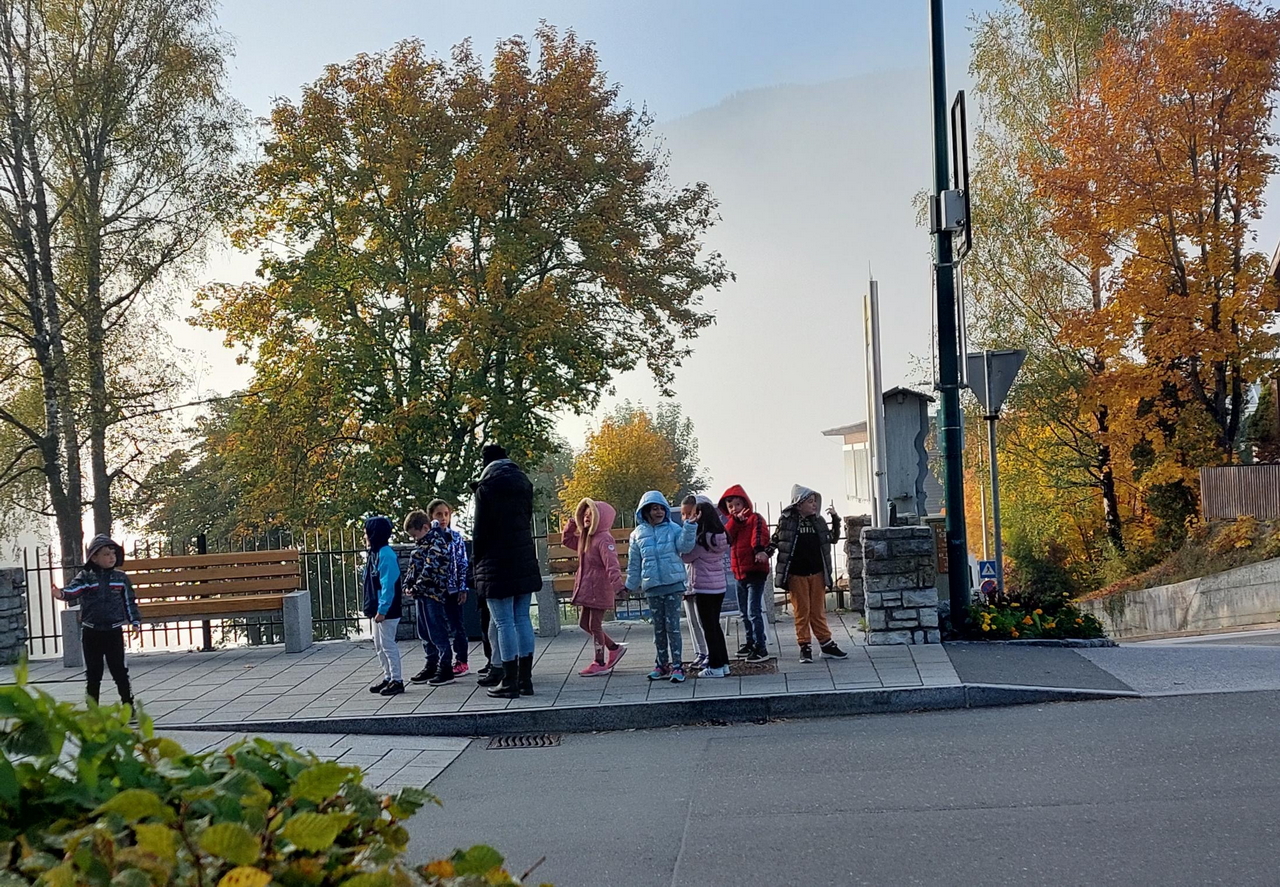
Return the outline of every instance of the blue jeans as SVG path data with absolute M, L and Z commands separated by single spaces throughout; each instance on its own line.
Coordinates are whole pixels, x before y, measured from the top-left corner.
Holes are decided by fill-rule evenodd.
M 440 652 L 432 640 L 428 613 L 427 602 L 425 598 L 415 598 L 415 626 L 417 637 L 421 640 L 426 660 L 427 669 L 434 670 L 440 658 Z
M 445 670 L 451 670 L 453 663 L 451 658 L 450 635 L 450 627 L 447 611 L 447 603 L 426 598 L 419 600 L 419 606 L 425 612 L 427 623 L 429 641 L 437 652 L 439 668 Z
M 766 578 L 766 574 L 749 574 L 746 579 L 737 580 L 737 595 L 740 613 L 746 633 L 746 643 L 763 648 L 767 646 L 763 601 Z
M 462 605 L 459 600 L 459 595 L 449 594 L 446 598 L 444 606 L 452 642 L 454 660 L 459 663 L 468 663 L 469 642 L 463 620 Z
M 681 593 L 648 596 L 655 639 L 656 661 L 659 666 L 682 665 L 682 642 L 680 626 L 680 619 L 683 597 Z
M 497 627 L 500 651 L 504 661 L 509 662 L 524 656 L 532 655 L 534 651 L 534 634 L 530 614 L 533 594 L 522 594 L 511 598 L 495 599 L 491 597 L 488 601 L 491 617 Z

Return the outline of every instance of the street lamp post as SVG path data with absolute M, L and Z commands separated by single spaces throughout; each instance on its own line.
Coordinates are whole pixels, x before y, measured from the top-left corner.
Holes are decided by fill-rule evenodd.
M 969 579 L 963 484 L 958 331 L 952 232 L 935 222 L 934 235 L 936 282 L 939 414 L 939 437 L 944 470 L 950 611 L 953 626 L 961 626 L 969 601 Z M 934 152 L 934 206 L 940 205 L 943 193 L 951 187 L 949 167 L 949 130 L 943 21 L 943 0 L 930 0 L 929 11 L 931 54 Z

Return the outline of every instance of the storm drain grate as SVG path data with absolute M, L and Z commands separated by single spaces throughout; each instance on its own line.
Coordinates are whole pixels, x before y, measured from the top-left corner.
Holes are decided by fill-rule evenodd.
M 771 674 L 777 674 L 778 670 L 776 661 L 770 661 L 754 663 L 735 661 L 730 666 L 732 676 L 751 676 Z
M 560 746 L 562 738 L 561 734 L 553 734 L 546 733 L 491 737 L 487 749 L 522 749 L 543 748 Z

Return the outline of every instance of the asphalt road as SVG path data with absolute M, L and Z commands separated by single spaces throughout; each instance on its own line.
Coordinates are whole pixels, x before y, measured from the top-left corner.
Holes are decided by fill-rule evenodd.
M 446 807 L 425 810 L 409 823 L 417 857 L 489 842 L 506 854 L 515 872 L 546 856 L 531 881 L 569 887 L 755 887 L 918 884 L 1239 885 L 1280 883 L 1275 851 L 1280 834 L 1280 692 L 1260 692 L 714 727 L 564 737 L 561 747 L 535 750 L 489 750 L 478 740 L 432 784 Z

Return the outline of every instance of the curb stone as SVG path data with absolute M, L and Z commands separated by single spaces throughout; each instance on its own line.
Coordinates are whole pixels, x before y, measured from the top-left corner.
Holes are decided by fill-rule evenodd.
M 691 725 L 707 721 L 730 723 L 756 722 L 777 718 L 806 718 L 933 711 L 1057 702 L 1140 698 L 1140 694 L 1130 691 L 978 684 L 945 686 L 836 691 L 768 696 L 747 696 L 652 702 L 421 714 L 380 715 L 261 721 L 234 721 L 158 724 L 160 730 L 268 733 L 333 733 L 375 735 L 486 736 L 522 733 L 554 732 L 569 733 L 645 729 Z
M 1074 648 L 1108 648 L 1121 646 L 1118 642 L 1110 638 L 1095 638 L 1091 639 L 1037 639 L 1019 640 L 1015 639 L 1001 640 L 950 640 L 943 642 L 948 645 L 972 645 L 995 646 L 999 645 Z

